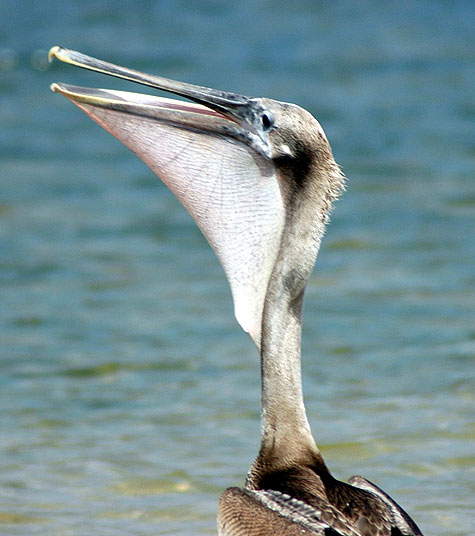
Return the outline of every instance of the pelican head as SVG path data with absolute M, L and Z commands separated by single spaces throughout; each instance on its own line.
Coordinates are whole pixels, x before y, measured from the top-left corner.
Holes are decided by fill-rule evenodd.
M 216 253 L 224 269 L 232 290 L 236 319 L 260 349 L 264 303 L 272 273 L 284 241 L 287 248 L 291 246 L 288 233 L 303 236 L 304 240 L 293 240 L 298 268 L 289 266 L 287 275 L 299 283 L 293 290 L 295 294 L 300 294 L 313 266 L 331 204 L 342 189 L 343 176 L 333 158 L 329 143 L 320 124 L 310 113 L 296 105 L 265 98 L 254 98 L 167 79 L 112 64 L 57 46 L 50 50 L 49 57 L 76 66 L 127 80 L 188 98 L 191 102 L 123 91 L 87 88 L 57 83 L 52 84 L 51 89 L 65 96 L 137 154 L 167 185 L 192 216 Z

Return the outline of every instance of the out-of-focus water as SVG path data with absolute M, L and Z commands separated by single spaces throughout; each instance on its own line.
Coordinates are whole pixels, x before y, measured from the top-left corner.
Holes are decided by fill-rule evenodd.
M 378 483 L 407 508 L 427 535 L 474 535 L 471 523 L 474 475 L 473 380 L 475 341 L 474 35 L 475 4 L 470 1 L 333 2 L 178 2 L 2 2 L 0 10 L 0 533 L 11 535 L 214 535 L 218 495 L 227 486 L 240 485 L 259 447 L 259 369 L 256 351 L 234 321 L 229 289 L 215 257 L 186 213 L 154 175 L 120 144 L 60 96 L 48 91 L 52 81 L 130 89 L 130 85 L 60 64 L 46 65 L 46 50 L 56 43 L 128 66 L 203 85 L 296 102 L 309 109 L 320 120 L 349 179 L 347 193 L 337 205 L 306 295 L 303 368 L 307 409 L 317 442 L 336 476 L 345 479 L 357 472 Z

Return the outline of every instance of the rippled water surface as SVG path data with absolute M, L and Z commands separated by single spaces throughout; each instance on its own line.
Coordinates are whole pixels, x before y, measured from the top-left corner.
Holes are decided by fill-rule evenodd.
M 474 444 L 473 377 L 475 348 L 474 299 L 475 202 L 474 3 L 469 1 L 335 2 L 172 2 L 15 2 L 0 0 L 0 533 L 10 535 L 215 535 L 215 513 L 220 492 L 229 485 L 240 485 L 259 447 L 259 369 L 256 351 L 233 319 L 230 294 L 221 269 L 193 222 L 162 184 L 130 152 L 60 96 L 48 91 L 52 81 L 130 89 L 131 85 L 59 64 L 47 65 L 45 51 L 56 43 L 136 68 L 199 84 L 300 103 L 319 118 L 349 179 L 347 192 L 337 205 L 306 294 L 303 361 L 306 404 L 315 436 L 334 475 L 345 479 L 358 472 L 378 483 L 407 508 L 427 535 L 472 535 Z

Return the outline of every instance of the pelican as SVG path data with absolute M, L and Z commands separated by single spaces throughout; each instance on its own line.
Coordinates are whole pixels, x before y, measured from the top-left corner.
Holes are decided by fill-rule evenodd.
M 162 78 L 119 66 L 57 46 L 48 55 L 69 64 L 131 81 L 188 98 L 191 102 L 121 91 L 85 88 L 55 82 L 50 88 L 66 97 L 139 156 L 171 190 L 192 216 L 220 260 L 231 288 L 236 319 L 257 346 L 261 361 L 261 444 L 259 453 L 248 473 L 245 486 L 226 488 L 220 499 L 218 511 L 218 535 L 223 536 L 371 536 L 422 535 L 421 531 L 405 511 L 381 489 L 361 476 L 353 476 L 347 484 L 334 478 L 327 467 L 311 433 L 303 402 L 300 359 L 302 306 L 305 287 L 314 265 L 332 204 L 344 187 L 344 176 L 335 161 L 323 128 L 310 113 L 296 105 L 265 98 L 253 98 Z

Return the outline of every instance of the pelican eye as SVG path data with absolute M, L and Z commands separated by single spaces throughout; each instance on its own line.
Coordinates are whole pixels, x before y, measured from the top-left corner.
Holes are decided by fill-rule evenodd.
M 261 120 L 263 129 L 267 131 L 268 130 L 273 127 L 274 123 L 274 117 L 271 111 L 267 110 L 266 110 L 262 113 L 261 118 Z

